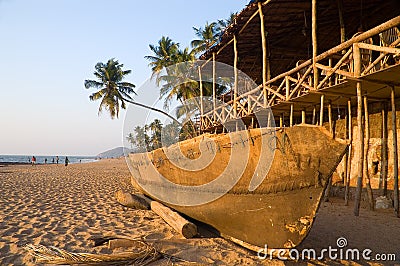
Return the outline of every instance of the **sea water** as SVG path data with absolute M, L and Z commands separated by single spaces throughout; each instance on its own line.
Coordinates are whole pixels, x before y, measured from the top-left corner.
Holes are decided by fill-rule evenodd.
M 56 163 L 56 156 L 52 155 L 45 156 L 27 155 L 0 155 L 0 163 L 30 163 L 32 159 L 32 156 L 35 156 L 36 160 L 36 164 L 43 164 L 45 163 L 45 159 L 47 159 L 47 164 L 52 164 L 53 162 L 53 157 L 54 159 L 54 163 Z M 69 161 L 69 163 L 85 163 L 92 162 L 96 161 L 96 157 L 92 156 L 67 156 Z M 58 156 L 59 158 L 59 162 L 57 163 L 61 164 L 65 163 L 65 160 L 66 156 Z

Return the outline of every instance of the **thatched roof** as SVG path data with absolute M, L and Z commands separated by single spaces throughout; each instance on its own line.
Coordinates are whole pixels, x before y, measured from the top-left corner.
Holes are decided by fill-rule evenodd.
M 311 0 L 272 0 L 263 2 L 262 8 L 264 16 L 265 29 L 268 34 L 269 57 L 271 68 L 271 78 L 294 67 L 299 60 L 310 59 L 312 54 L 311 37 Z M 229 43 L 235 33 L 237 37 L 238 57 L 238 68 L 247 74 L 259 84 L 262 80 L 261 76 L 262 70 L 262 54 L 260 20 L 258 13 L 242 31 L 242 29 L 249 19 L 258 9 L 257 3 L 251 3 L 237 15 L 235 21 L 225 32 L 219 44 L 208 50 L 201 58 L 206 59 L 212 58 L 212 52 L 218 52 L 216 60 L 233 66 L 233 42 Z M 351 38 L 361 26 L 366 30 L 376 26 L 400 14 L 400 0 L 343 0 L 343 13 L 347 39 Z M 340 29 L 337 0 L 317 0 L 318 9 L 317 16 L 318 53 L 321 53 L 335 46 L 340 44 Z M 377 44 L 380 40 L 374 40 Z

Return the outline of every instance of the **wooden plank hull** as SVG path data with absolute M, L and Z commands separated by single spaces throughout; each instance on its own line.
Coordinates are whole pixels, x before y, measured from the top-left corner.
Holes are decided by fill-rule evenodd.
M 295 126 L 284 130 L 256 129 L 221 135 L 208 135 L 182 142 L 174 147 L 165 148 L 143 154 L 131 154 L 128 160 L 132 174 L 132 183 L 141 191 L 151 197 L 161 201 L 172 208 L 193 218 L 213 226 L 222 234 L 261 248 L 266 245 L 270 248 L 290 248 L 296 246 L 305 238 L 311 227 L 328 179 L 346 151 L 347 144 L 342 141 L 334 140 L 325 129 L 313 126 Z M 180 157 L 178 153 L 185 155 Z

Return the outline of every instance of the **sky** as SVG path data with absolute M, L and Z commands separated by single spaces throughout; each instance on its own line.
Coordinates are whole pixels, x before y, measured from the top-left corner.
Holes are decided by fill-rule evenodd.
M 151 71 L 144 56 L 151 55 L 149 44 L 156 44 L 162 36 L 168 36 L 183 47 L 188 46 L 195 37 L 192 27 L 201 27 L 207 22 L 228 18 L 230 13 L 242 10 L 249 0 L 207 0 L 197 1 L 172 0 L 168 1 L 106 0 L 0 0 L 0 154 L 23 155 L 95 155 L 106 150 L 123 145 L 125 112 L 120 113 L 119 119 L 111 120 L 108 113 L 104 112 L 98 116 L 99 102 L 90 102 L 89 95 L 95 91 L 84 89 L 84 79 L 94 79 L 93 73 L 95 64 L 113 58 L 124 64 L 124 68 L 133 70 L 126 80 L 136 85 L 138 95 L 134 97 L 136 101 L 152 105 L 158 100 L 159 92 L 146 86 L 142 86 L 151 76 Z M 141 125 L 146 121 L 147 110 L 136 107 L 129 107 L 129 122 L 132 126 Z

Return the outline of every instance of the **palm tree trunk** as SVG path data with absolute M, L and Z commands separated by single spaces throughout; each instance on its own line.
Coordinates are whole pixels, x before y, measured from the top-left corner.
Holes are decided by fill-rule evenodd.
M 138 106 L 148 109 L 153 111 L 158 112 L 168 117 L 179 124 L 180 125 L 182 124 L 175 118 L 170 115 L 164 111 L 147 105 L 141 103 L 135 102 L 132 101 L 125 98 L 124 99 L 125 101 Z

